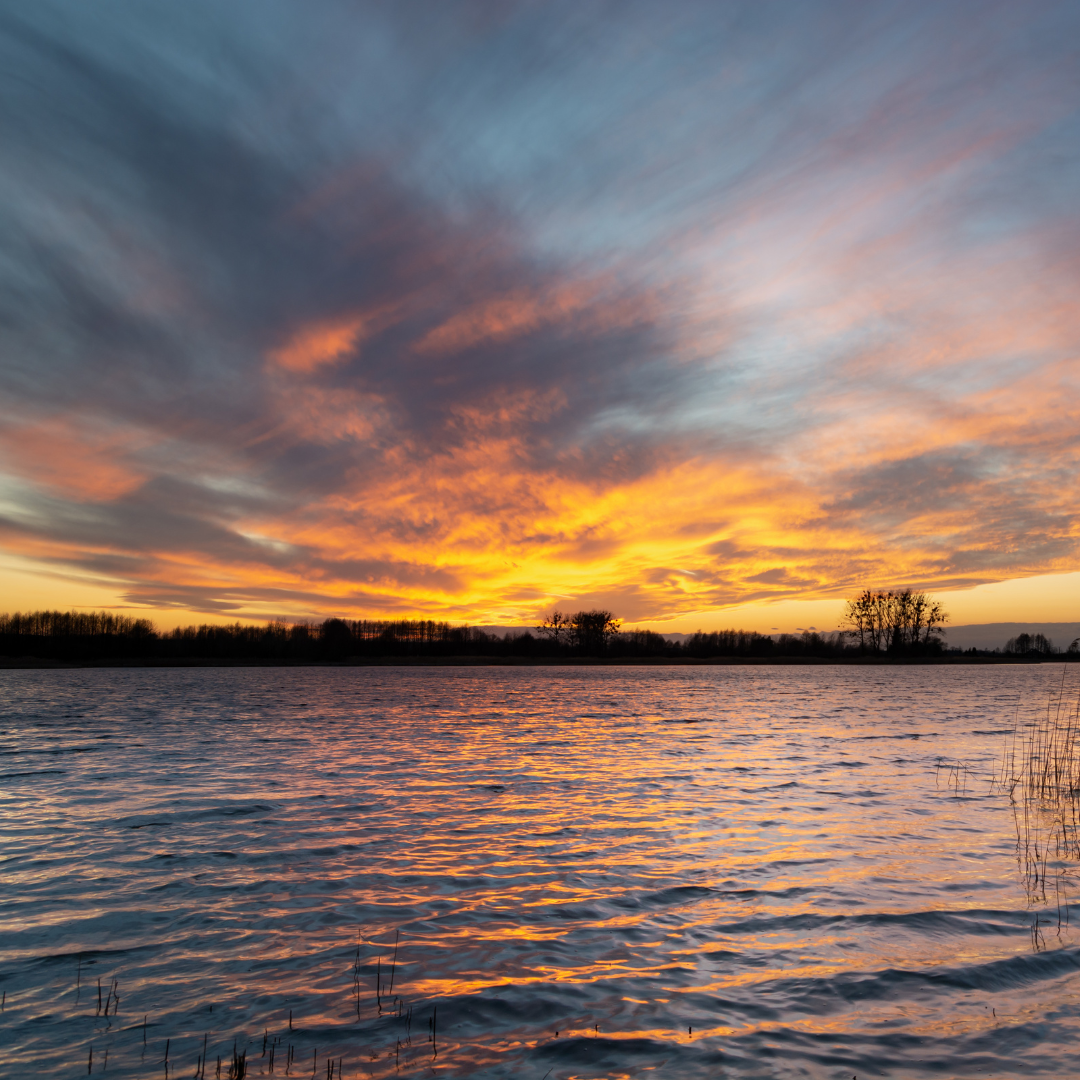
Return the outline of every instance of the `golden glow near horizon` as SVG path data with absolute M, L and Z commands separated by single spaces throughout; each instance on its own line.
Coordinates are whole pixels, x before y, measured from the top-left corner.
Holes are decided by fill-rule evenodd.
M 8 558 L 0 560 L 0 579 L 4 581 L 6 610 L 60 609 L 111 610 L 152 619 L 160 630 L 200 623 L 260 622 L 284 617 L 304 621 L 336 616 L 382 618 L 384 614 L 336 607 L 282 609 L 272 604 L 237 605 L 218 611 L 179 606 L 163 607 L 134 603 L 124 597 L 119 587 L 106 581 L 90 581 L 40 566 L 33 561 Z M 944 601 L 952 627 L 999 622 L 1021 624 L 1080 623 L 1080 572 L 1045 575 L 988 584 L 966 589 L 937 590 L 934 594 Z M 624 622 L 624 629 L 650 629 L 662 633 L 689 633 L 734 628 L 763 633 L 798 633 L 808 629 L 826 633 L 841 628 L 845 597 L 767 600 L 701 609 L 664 617 Z M 532 626 L 550 609 L 573 607 L 573 597 L 553 595 L 547 606 L 522 614 L 520 609 L 495 608 L 491 613 L 449 615 L 445 618 L 477 625 Z M 393 617 L 432 618 L 430 609 L 397 612 Z

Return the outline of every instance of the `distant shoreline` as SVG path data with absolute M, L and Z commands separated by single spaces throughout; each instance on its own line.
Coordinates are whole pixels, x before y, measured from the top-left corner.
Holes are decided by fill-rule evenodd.
M 722 656 L 711 658 L 674 657 L 546 658 L 475 656 L 355 658 L 341 661 L 193 658 L 159 659 L 115 659 L 95 661 L 62 661 L 29 657 L 0 657 L 0 670 L 146 668 L 311 668 L 454 667 L 586 667 L 799 666 L 884 667 L 991 665 L 1022 666 L 1078 662 L 1080 656 L 1062 654 L 1051 657 L 1027 657 L 1000 655 L 946 655 L 930 657 L 898 657 L 870 656 L 855 658 L 797 657 L 752 657 Z

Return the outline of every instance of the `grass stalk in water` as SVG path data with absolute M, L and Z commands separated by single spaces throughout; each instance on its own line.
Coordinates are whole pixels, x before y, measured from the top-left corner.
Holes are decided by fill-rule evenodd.
M 1031 903 L 1050 903 L 1049 883 L 1053 877 L 1053 894 L 1058 910 L 1058 927 L 1068 924 L 1067 880 L 1072 867 L 1062 864 L 1080 862 L 1080 690 L 1072 700 L 1066 695 L 1064 672 L 1061 686 L 1048 699 L 1046 708 L 1032 722 L 1021 724 L 1018 706 L 1012 731 L 1006 743 L 994 785 L 1010 794 L 1017 837 L 1017 857 Z

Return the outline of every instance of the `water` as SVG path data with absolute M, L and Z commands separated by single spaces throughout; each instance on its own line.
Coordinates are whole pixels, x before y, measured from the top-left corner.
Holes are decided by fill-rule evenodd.
M 250 1075 L 285 1075 L 322 1077 L 341 1058 L 345 1077 L 771 1077 L 1078 1076 L 1080 943 L 1059 897 L 1033 903 L 1019 869 L 1010 801 L 986 784 L 1018 704 L 1033 709 L 1061 679 L 1062 667 L 562 669 L 262 669 L 0 672 L 2 850 L 0 1070 L 6 1076 L 166 1076 L 193 1077 L 206 1041 L 209 1077 L 246 1048 Z

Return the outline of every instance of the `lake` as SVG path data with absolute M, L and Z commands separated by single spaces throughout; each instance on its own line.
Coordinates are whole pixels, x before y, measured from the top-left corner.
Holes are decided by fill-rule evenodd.
M 1055 863 L 1052 889 L 1035 894 L 1019 853 L 1011 799 L 989 783 L 1015 720 L 1036 715 L 1062 685 L 1061 665 L 1008 667 L 364 668 L 6 671 L 0 673 L 2 868 L 0 906 L 0 1073 L 6 1076 L 194 1077 L 224 1076 L 243 1053 L 248 1075 L 512 1077 L 991 1077 L 1080 1075 L 1080 911 L 1069 917 L 1069 866 Z

